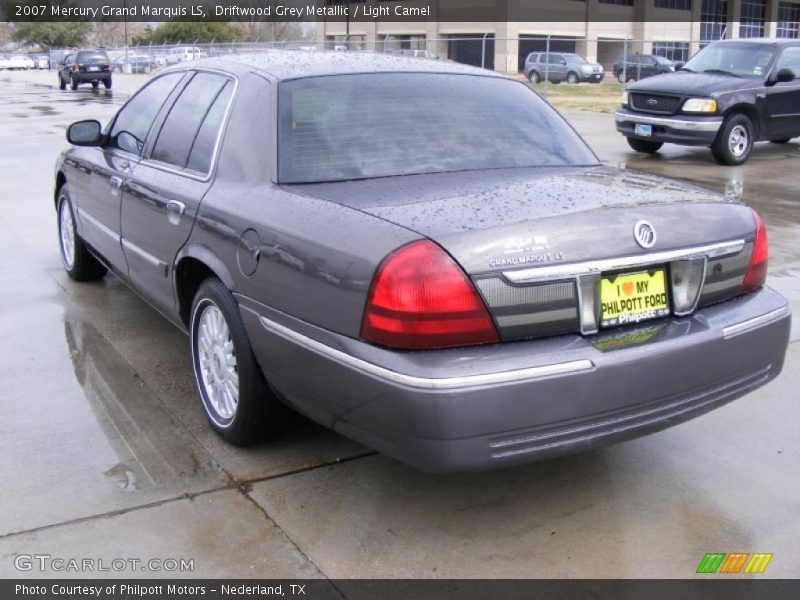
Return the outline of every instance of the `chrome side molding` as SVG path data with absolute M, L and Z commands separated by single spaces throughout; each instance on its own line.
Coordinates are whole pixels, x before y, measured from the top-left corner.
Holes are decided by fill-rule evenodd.
M 340 364 L 393 383 L 419 389 L 436 390 L 449 390 L 525 381 L 592 370 L 596 367 L 592 361 L 585 359 L 513 370 L 474 375 L 442 378 L 420 377 L 397 372 L 374 364 L 331 347 L 260 315 L 259 316 L 262 326 L 269 331 L 312 351 L 322 355 Z
M 782 307 L 759 316 L 723 328 L 723 338 L 728 339 L 738 335 L 780 319 L 790 314 L 789 306 L 786 305 Z

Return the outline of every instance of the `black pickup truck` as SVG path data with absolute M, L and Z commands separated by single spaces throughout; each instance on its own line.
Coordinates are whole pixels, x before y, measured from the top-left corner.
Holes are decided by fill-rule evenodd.
M 709 146 L 717 162 L 726 165 L 739 165 L 747 160 L 754 142 L 764 140 L 783 144 L 800 135 L 800 40 L 750 39 L 746 40 L 726 40 L 713 43 L 699 52 L 677 72 L 651 77 L 628 86 L 623 93 L 622 106 L 615 114 L 617 130 L 626 137 L 633 150 L 655 154 L 665 142 L 693 146 Z

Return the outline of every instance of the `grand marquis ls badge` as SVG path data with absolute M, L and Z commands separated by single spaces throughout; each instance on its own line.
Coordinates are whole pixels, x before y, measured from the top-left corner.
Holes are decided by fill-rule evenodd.
M 645 249 L 652 248 L 656 242 L 656 232 L 652 225 L 646 221 L 638 221 L 634 226 L 634 237 L 638 245 Z

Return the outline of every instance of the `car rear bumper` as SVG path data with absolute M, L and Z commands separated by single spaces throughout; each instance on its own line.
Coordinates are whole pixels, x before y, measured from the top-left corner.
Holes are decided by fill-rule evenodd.
M 77 73 L 73 72 L 70 76 L 79 82 L 83 83 L 85 82 L 100 81 L 112 78 L 112 73 L 109 71 L 104 72 L 100 71 L 98 72 L 79 72 Z
M 651 141 L 671 143 L 686 145 L 703 145 L 707 146 L 712 144 L 723 122 L 723 118 L 719 116 L 709 117 L 681 115 L 677 116 L 664 116 L 648 115 L 621 108 L 615 112 L 616 129 L 626 137 L 634 137 Z M 653 136 L 644 137 L 636 136 L 634 131 L 637 123 L 653 125 Z
M 643 323 L 634 328 L 616 329 L 586 338 L 574 335 L 470 348 L 424 352 L 394 352 L 341 336 L 293 319 L 240 296 L 242 315 L 257 357 L 267 377 L 288 403 L 318 422 L 397 459 L 429 471 L 482 470 L 580 452 L 653 432 L 705 413 L 768 382 L 781 371 L 788 340 L 791 316 L 786 299 L 769 288 L 699 311 L 692 316 Z

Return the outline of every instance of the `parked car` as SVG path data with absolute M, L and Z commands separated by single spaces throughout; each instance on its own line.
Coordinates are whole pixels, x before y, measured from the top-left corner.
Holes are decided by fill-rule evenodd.
M 183 62 L 195 60 L 206 57 L 206 53 L 202 51 L 197 46 L 184 46 L 182 47 L 177 47 L 169 48 L 165 54 L 166 61 L 168 65 L 174 65 Z
M 34 63 L 36 69 L 42 70 L 46 70 L 50 68 L 50 62 L 48 54 L 40 54 L 31 57 Z
M 791 326 L 787 300 L 765 285 L 768 255 L 766 231 L 757 213 L 734 199 L 676 181 L 604 167 L 565 120 L 527 85 L 486 70 L 440 61 L 400 61 L 388 55 L 355 53 L 275 53 L 194 61 L 158 75 L 133 96 L 104 129 L 98 121 L 73 122 L 66 134 L 72 146 L 57 161 L 54 198 L 63 266 L 75 281 L 98 279 L 109 269 L 187 333 L 199 402 L 212 428 L 231 443 L 244 444 L 280 427 L 280 403 L 393 457 L 428 470 L 484 469 L 582 451 L 658 430 L 709 411 L 766 383 L 781 371 Z
M 9 70 L 27 70 L 35 68 L 35 64 L 31 57 L 26 55 L 16 54 L 15 55 L 6 56 L 6 60 L 3 64 L 2 68 Z
M 112 88 L 112 72 L 113 66 L 104 50 L 80 50 L 66 55 L 59 71 L 59 88 L 64 91 L 68 84 L 72 90 L 77 90 L 78 86 L 85 83 L 90 83 L 93 88 L 98 88 L 101 81 L 106 89 Z
M 130 73 L 149 74 L 158 67 L 154 59 L 146 55 L 128 55 L 127 62 L 130 66 Z M 113 61 L 113 71 L 116 73 L 121 73 L 125 71 L 126 59 L 124 55 Z
M 7 70 L 8 68 L 9 60 L 8 56 L 4 55 L 0 55 L 0 70 Z
M 716 161 L 724 165 L 743 164 L 749 156 L 754 142 L 764 140 L 783 144 L 800 135 L 800 43 L 796 40 L 747 39 L 719 41 L 704 48 L 676 73 L 652 77 L 629 86 L 623 94 L 622 107 L 616 113 L 616 127 L 635 151 L 655 154 L 665 142 L 693 146 L 709 146 Z
M 572 84 L 583 82 L 600 83 L 604 76 L 604 70 L 601 64 L 591 63 L 579 55 L 572 53 L 560 53 L 532 52 L 526 58 L 524 69 L 525 75 L 531 83 L 537 83 L 546 79 L 553 83 L 559 83 L 563 81 Z
M 629 81 L 637 81 L 651 76 L 675 71 L 675 63 L 667 58 L 657 55 L 643 54 L 635 53 L 637 54 L 628 55 L 624 61 L 622 56 L 613 66 L 614 77 L 622 83 L 626 83 Z

